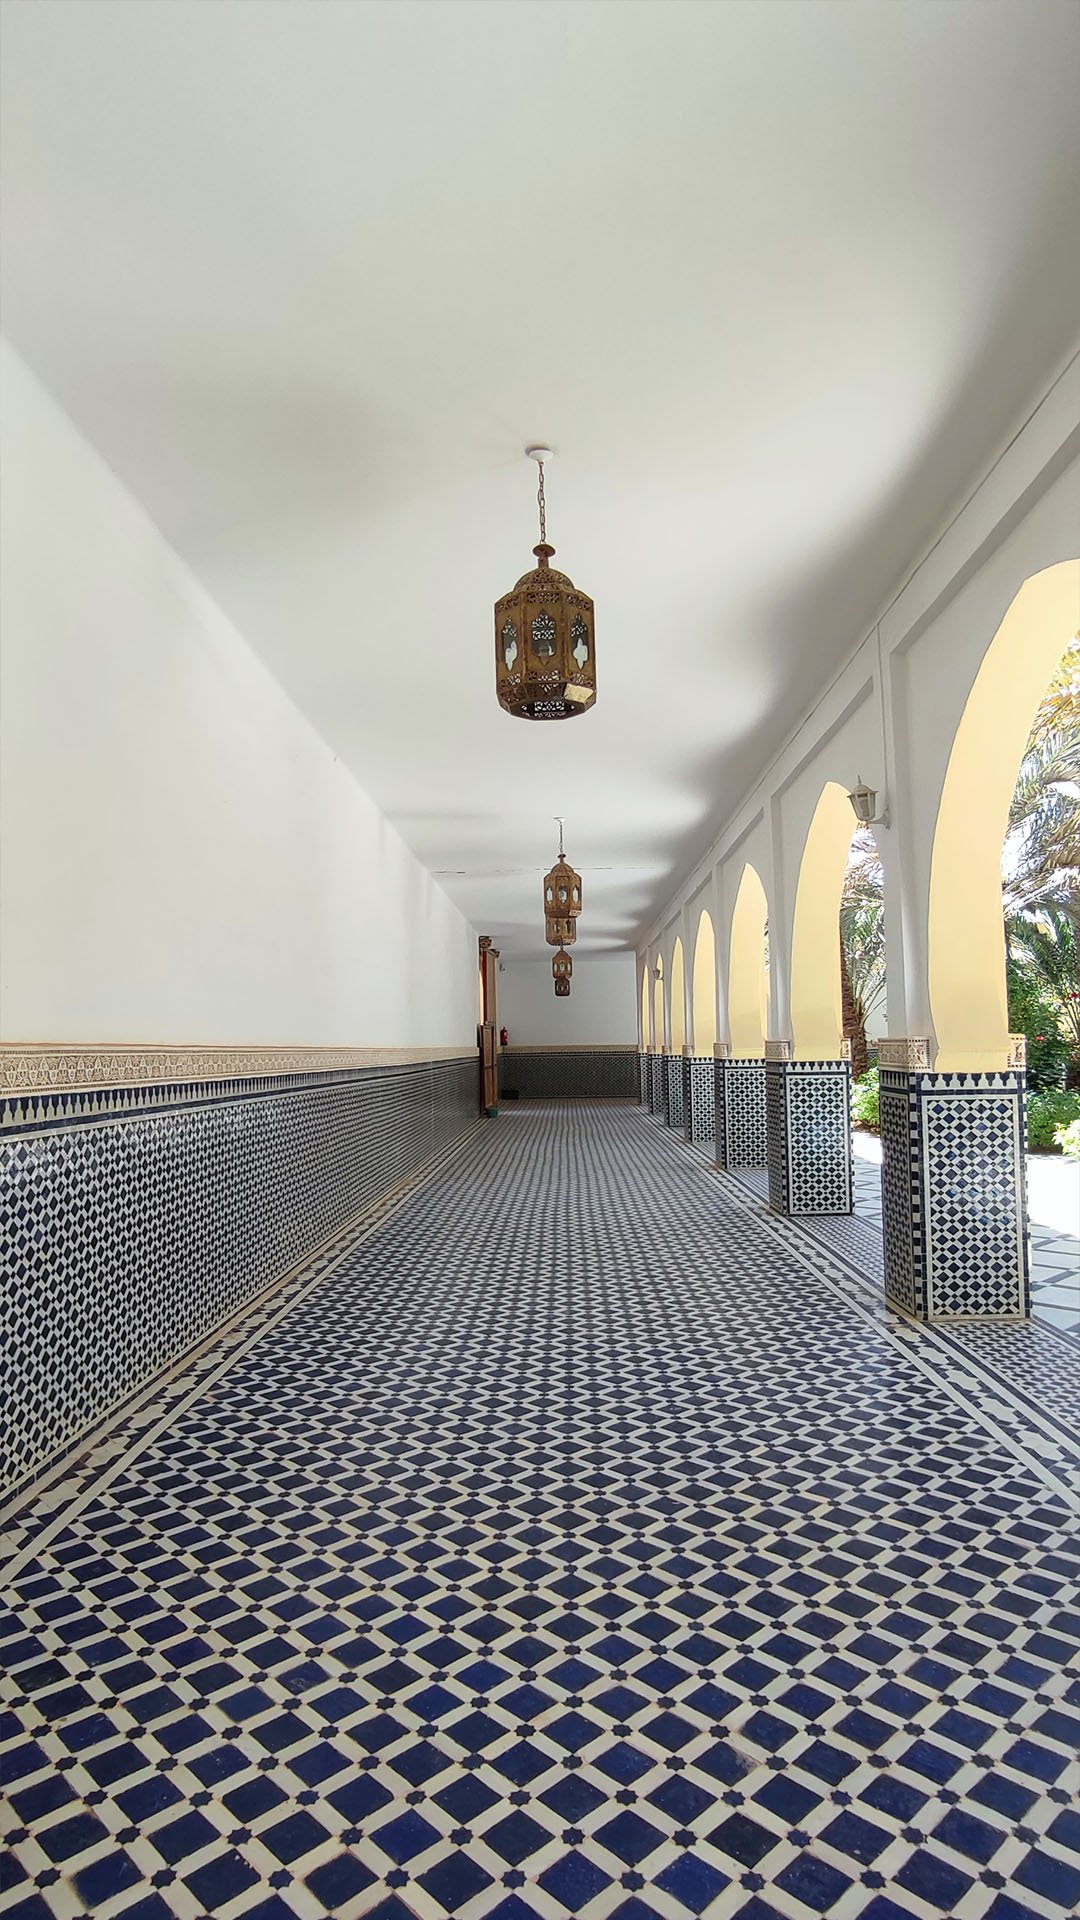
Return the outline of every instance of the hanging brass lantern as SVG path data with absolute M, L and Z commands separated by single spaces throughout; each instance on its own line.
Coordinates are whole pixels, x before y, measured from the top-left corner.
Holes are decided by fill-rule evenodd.
M 547 543 L 544 462 L 551 455 L 548 448 L 530 447 L 525 451 L 540 464 L 538 490 L 540 542 L 533 550 L 539 565 L 518 580 L 513 590 L 495 604 L 495 641 L 497 696 L 501 706 L 510 714 L 534 720 L 557 720 L 582 713 L 594 704 L 596 694 L 593 602 L 565 575 L 548 566 L 555 549 Z
M 576 922 L 568 917 L 545 916 L 545 937 L 547 945 L 555 947 L 565 947 L 576 943 Z
M 560 817 L 559 858 L 544 878 L 543 886 L 546 938 L 547 944 L 560 947 L 572 944 L 576 941 L 576 921 L 582 907 L 582 886 L 581 877 L 566 860 L 563 843 L 563 821 Z
M 571 981 L 567 978 L 561 977 L 554 980 L 554 992 L 556 997 L 569 997 L 571 993 Z
M 553 977 L 557 983 L 560 979 L 569 980 L 573 972 L 573 963 L 570 955 L 561 949 L 553 956 L 552 965 Z

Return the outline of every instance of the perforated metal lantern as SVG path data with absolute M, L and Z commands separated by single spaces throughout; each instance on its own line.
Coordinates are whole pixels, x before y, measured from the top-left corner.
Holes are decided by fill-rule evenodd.
M 559 977 L 554 980 L 554 992 L 556 997 L 570 997 L 571 991 L 571 983 L 569 979 L 564 977 Z
M 582 909 L 582 878 L 570 865 L 560 849 L 560 856 L 551 870 L 544 876 L 543 887 L 545 916 L 566 918 L 576 920 Z
M 552 974 L 556 982 L 560 979 L 570 979 L 573 972 L 573 963 L 570 955 L 561 948 L 553 957 L 552 964 Z
M 512 590 L 495 603 L 495 647 L 497 698 L 508 713 L 533 720 L 558 720 L 584 713 L 595 701 L 596 693 L 593 601 L 566 576 L 548 565 L 555 550 L 547 541 L 543 462 L 549 450 L 534 448 L 527 451 L 540 462 L 540 543 L 533 549 L 538 565 L 519 579 Z
M 574 944 L 576 940 L 576 921 L 568 916 L 545 915 L 545 938 L 548 945 L 561 948 Z

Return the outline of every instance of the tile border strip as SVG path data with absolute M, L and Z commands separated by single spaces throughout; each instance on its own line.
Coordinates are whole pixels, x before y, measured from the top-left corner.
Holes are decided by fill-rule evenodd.
M 475 1046 L 438 1046 L 405 1048 L 270 1046 L 210 1046 L 146 1043 L 34 1043 L 0 1041 L 0 1094 L 76 1091 L 133 1087 L 170 1082 L 217 1081 L 407 1065 L 477 1057 Z

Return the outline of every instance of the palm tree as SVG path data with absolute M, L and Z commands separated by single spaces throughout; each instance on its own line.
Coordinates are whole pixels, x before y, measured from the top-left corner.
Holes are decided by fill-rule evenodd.
M 872 834 L 865 828 L 856 828 L 845 879 L 840 912 L 840 950 L 843 1032 L 851 1044 L 852 1070 L 856 1079 L 866 1072 L 869 1064 L 867 1028 L 873 1017 L 882 1011 L 885 993 L 885 955 L 883 873 Z
M 1068 1046 L 1071 1060 L 1069 1084 L 1080 1084 L 1080 921 L 1064 905 L 1043 905 L 1037 909 L 1010 916 L 1006 923 L 1009 952 L 1013 965 L 1043 990 L 1057 1013 L 1060 1030 Z
M 1070 643 L 1037 714 L 1018 775 L 1003 850 L 1003 904 L 1007 920 L 1046 907 L 1061 908 L 1080 926 L 1080 635 Z

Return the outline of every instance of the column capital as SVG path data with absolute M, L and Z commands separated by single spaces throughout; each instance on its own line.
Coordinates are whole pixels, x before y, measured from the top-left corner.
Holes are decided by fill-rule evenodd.
M 878 1040 L 877 1048 L 879 1068 L 904 1071 L 929 1070 L 931 1043 L 928 1037 L 888 1037 Z
M 782 1063 L 791 1062 L 793 1055 L 793 1042 L 789 1040 L 766 1039 L 764 1057 L 767 1062 L 778 1062 Z

